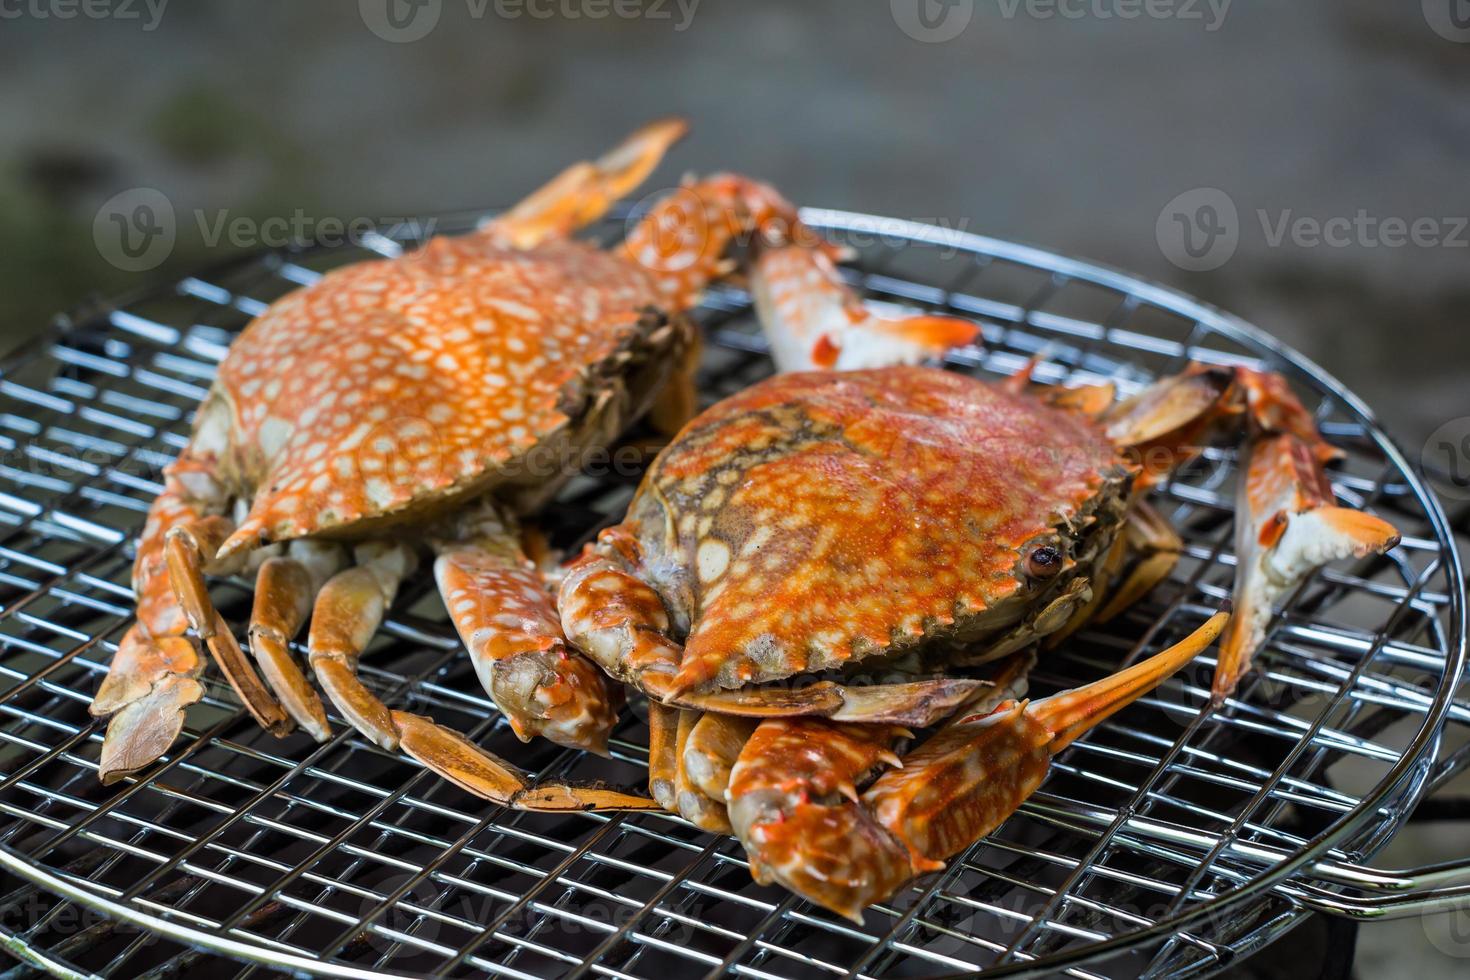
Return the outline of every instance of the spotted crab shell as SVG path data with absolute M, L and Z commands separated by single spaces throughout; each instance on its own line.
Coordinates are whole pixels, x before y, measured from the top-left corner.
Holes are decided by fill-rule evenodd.
M 680 678 L 705 689 L 766 682 L 907 650 L 923 639 L 969 644 L 1028 627 L 1027 617 L 1065 589 L 1086 585 L 1081 574 L 1116 534 L 1132 472 L 1100 429 L 1085 417 L 962 375 L 926 368 L 779 375 L 737 394 L 698 416 L 654 462 L 631 506 L 629 524 L 643 551 L 643 575 L 660 592 L 686 642 Z M 1027 575 L 1026 554 L 1043 542 L 1062 552 L 1061 573 L 1041 582 Z
M 571 447 L 594 421 L 611 432 L 614 416 L 634 410 L 628 388 L 653 389 L 669 358 L 647 347 L 669 339 L 656 288 L 644 271 L 628 261 L 576 241 L 556 241 L 527 251 L 503 247 L 484 235 L 434 239 L 417 253 L 344 267 L 276 302 L 241 334 L 225 360 L 198 420 L 195 442 L 221 447 L 221 469 L 252 506 L 222 553 L 304 535 L 355 530 L 415 515 L 433 505 L 506 480 L 543 489 L 577 468 L 551 452 L 531 466 L 527 455 L 538 447 Z M 637 382 L 632 376 L 640 366 L 650 375 Z M 587 419 L 594 405 L 604 417 Z

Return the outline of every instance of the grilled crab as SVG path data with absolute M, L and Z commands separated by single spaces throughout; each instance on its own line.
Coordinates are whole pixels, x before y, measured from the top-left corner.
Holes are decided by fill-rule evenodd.
M 1051 753 L 1158 683 L 1211 643 L 1227 619 L 1218 614 L 1170 650 L 1109 679 L 1035 703 L 986 701 L 996 689 L 954 676 L 950 669 L 1013 656 L 1145 594 L 1178 559 L 1178 539 L 1141 498 L 1144 490 L 1228 424 L 1244 422 L 1253 446 L 1246 534 L 1231 657 L 1221 657 L 1219 690 L 1229 691 L 1262 635 L 1274 592 L 1325 560 L 1391 547 L 1398 537 L 1381 519 L 1327 505 L 1321 466 L 1333 453 L 1279 377 L 1242 369 L 1194 367 L 1115 404 L 1111 387 L 1031 390 L 1026 373 L 998 385 L 928 367 L 781 374 L 718 403 L 691 422 L 654 461 L 621 524 L 606 529 L 563 578 L 559 598 L 564 634 L 608 672 L 650 698 L 652 793 L 702 827 L 737 831 L 757 872 L 849 917 L 989 831 L 1037 787 Z M 822 256 L 793 246 L 769 251 L 756 265 L 754 289 L 780 367 L 811 368 L 852 358 L 895 357 L 887 324 L 877 329 Z M 859 798 L 860 783 L 894 760 L 892 749 L 907 727 L 928 725 L 959 709 L 953 720 Z M 894 672 L 892 684 L 859 687 L 850 674 L 875 667 Z M 1283 561 L 1260 555 L 1287 547 Z
M 288 646 L 309 615 L 307 659 L 320 686 L 351 725 L 388 750 L 402 748 L 445 777 L 487 797 L 524 806 L 643 805 L 641 798 L 566 787 L 529 788 L 521 773 L 429 719 L 388 708 L 356 677 L 356 664 L 401 583 L 430 552 L 438 587 L 485 686 L 523 740 L 537 733 L 564 744 L 603 752 L 613 717 L 605 678 L 564 643 L 547 585 L 527 554 L 517 522 L 556 491 L 577 451 L 606 444 L 652 403 L 668 377 L 683 373 L 654 409 L 675 427 L 691 412 L 692 328 L 682 315 L 710 280 L 728 270 L 727 246 L 740 233 L 789 234 L 798 228 L 794 209 L 769 187 L 729 174 L 695 182 L 654 206 L 619 246 L 605 251 L 570 236 L 646 178 L 685 127 L 675 120 L 648 125 L 597 162 L 576 164 L 509 212 L 463 237 L 437 237 L 412 254 L 344 267 L 276 302 L 240 335 L 197 413 L 191 441 L 166 474 L 139 543 L 133 574 L 139 610 L 90 709 L 95 716 L 111 716 L 98 772 L 109 783 L 148 765 L 168 749 L 181 729 L 185 707 L 201 698 L 201 640 L 258 722 L 279 735 L 297 724 L 321 740 L 330 734 L 324 706 Z M 258 673 L 209 599 L 205 576 L 249 572 L 257 583 L 248 636 Z

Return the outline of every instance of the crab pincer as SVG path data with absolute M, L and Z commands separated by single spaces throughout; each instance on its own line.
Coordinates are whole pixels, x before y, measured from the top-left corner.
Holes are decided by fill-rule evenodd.
M 1237 493 L 1235 615 L 1223 640 L 1211 696 L 1218 702 L 1229 696 L 1250 667 L 1253 653 L 1264 641 L 1275 603 L 1294 590 L 1307 574 L 1326 562 L 1384 552 L 1398 544 L 1400 536 L 1396 529 L 1378 516 L 1335 504 L 1331 483 L 1321 465 L 1322 455 L 1316 446 L 1290 431 L 1253 438 L 1247 449 L 1248 462 Z
M 860 792 L 854 787 L 880 763 L 894 761 L 884 754 L 892 735 L 867 726 L 854 730 L 813 721 L 764 723 L 746 744 L 730 778 L 730 815 L 756 872 L 839 914 L 860 923 L 863 908 L 890 895 L 911 878 L 942 868 L 944 862 L 999 826 L 1039 787 L 1049 771 L 1051 758 L 1090 729 L 1163 682 L 1216 639 L 1229 616 L 1222 611 L 1172 647 L 1128 669 L 1085 686 L 1034 701 L 1011 698 L 963 712 Z M 810 759 L 810 764 L 781 777 L 783 759 Z M 804 728 L 795 739 L 789 730 L 793 724 Z M 804 748 L 794 754 L 788 747 L 794 742 Z
M 829 252 L 797 243 L 762 249 L 751 274 L 752 296 L 778 366 L 785 371 L 821 369 L 848 370 L 920 363 L 943 356 L 950 349 L 971 343 L 980 333 L 972 321 L 947 316 L 925 315 L 885 317 L 860 302 L 842 280 Z
M 763 721 L 746 743 L 729 777 L 728 804 L 731 825 L 747 851 L 752 877 L 761 884 L 776 883 L 852 918 L 858 910 L 893 893 L 914 874 L 903 846 L 859 803 L 858 786 L 882 768 L 903 765 L 894 749 L 899 740 L 912 734 L 897 726 L 839 724 L 811 718 L 779 718 Z

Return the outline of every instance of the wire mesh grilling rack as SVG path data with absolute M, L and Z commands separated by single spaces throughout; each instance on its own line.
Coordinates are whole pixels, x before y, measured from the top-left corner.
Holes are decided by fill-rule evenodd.
M 158 471 L 185 443 L 188 419 L 234 334 L 269 302 L 337 264 L 415 244 L 383 233 L 350 248 L 282 250 L 233 262 L 71 318 L 0 372 L 0 941 L 14 956 L 55 972 L 167 975 L 202 965 L 247 975 L 268 967 L 340 975 L 912 977 L 964 973 L 1187 976 L 1211 972 L 1283 934 L 1314 909 L 1354 915 L 1444 907 L 1470 891 L 1462 866 L 1380 874 L 1363 867 L 1424 796 L 1463 767 L 1470 703 L 1455 694 L 1464 663 L 1464 586 L 1452 524 L 1361 403 L 1318 369 L 1249 326 L 1160 287 L 1038 250 L 912 223 L 817 210 L 806 216 L 860 254 L 849 273 L 871 302 L 952 312 L 982 322 L 986 346 L 954 356 L 954 369 L 1000 377 L 1044 349 L 1038 380 L 1063 384 L 1116 379 L 1126 392 L 1193 359 L 1264 366 L 1287 373 L 1347 460 L 1332 476 L 1341 499 L 1385 514 L 1406 533 L 1390 556 L 1320 571 L 1295 591 L 1274 623 L 1262 667 L 1221 710 L 1204 710 L 1212 662 L 1208 657 L 1065 752 L 1044 788 L 994 835 L 853 925 L 750 880 L 739 845 L 664 815 L 515 813 L 485 804 L 337 724 L 331 742 L 264 736 L 217 679 L 169 756 L 138 779 L 103 788 L 95 776 L 102 729 L 85 710 L 130 616 L 130 545 L 158 485 Z M 638 783 L 646 760 L 647 726 L 633 709 L 614 733 L 611 761 L 514 739 L 480 688 L 428 583 L 409 588 L 363 663 L 364 678 L 387 701 L 434 717 L 539 774 Z M 1215 609 L 1230 591 L 1234 451 L 1211 451 L 1157 493 L 1187 543 L 1174 576 L 1118 621 L 1086 630 L 1041 661 L 1033 692 L 1075 685 L 1180 637 Z M 742 291 L 716 289 L 697 313 L 708 339 L 700 381 L 709 402 L 771 371 Z M 637 472 L 579 476 L 542 520 L 557 544 L 574 547 L 623 511 Z M 237 628 L 249 612 L 245 586 L 221 582 L 215 598 Z

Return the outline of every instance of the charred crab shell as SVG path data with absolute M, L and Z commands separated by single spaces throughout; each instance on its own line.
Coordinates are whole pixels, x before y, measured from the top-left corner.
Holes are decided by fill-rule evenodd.
M 1058 628 L 1089 595 L 1088 573 L 1118 532 L 1133 474 L 1103 432 L 1084 417 L 964 376 L 926 367 L 777 376 L 724 401 L 694 420 L 654 463 L 632 504 L 628 524 L 642 548 L 642 576 L 663 596 L 676 634 L 686 636 L 684 663 L 702 665 L 701 690 L 732 688 L 901 655 L 924 643 L 924 650 L 981 643 L 990 659 Z M 1055 549 L 1056 565 L 1034 559 L 1038 549 Z

